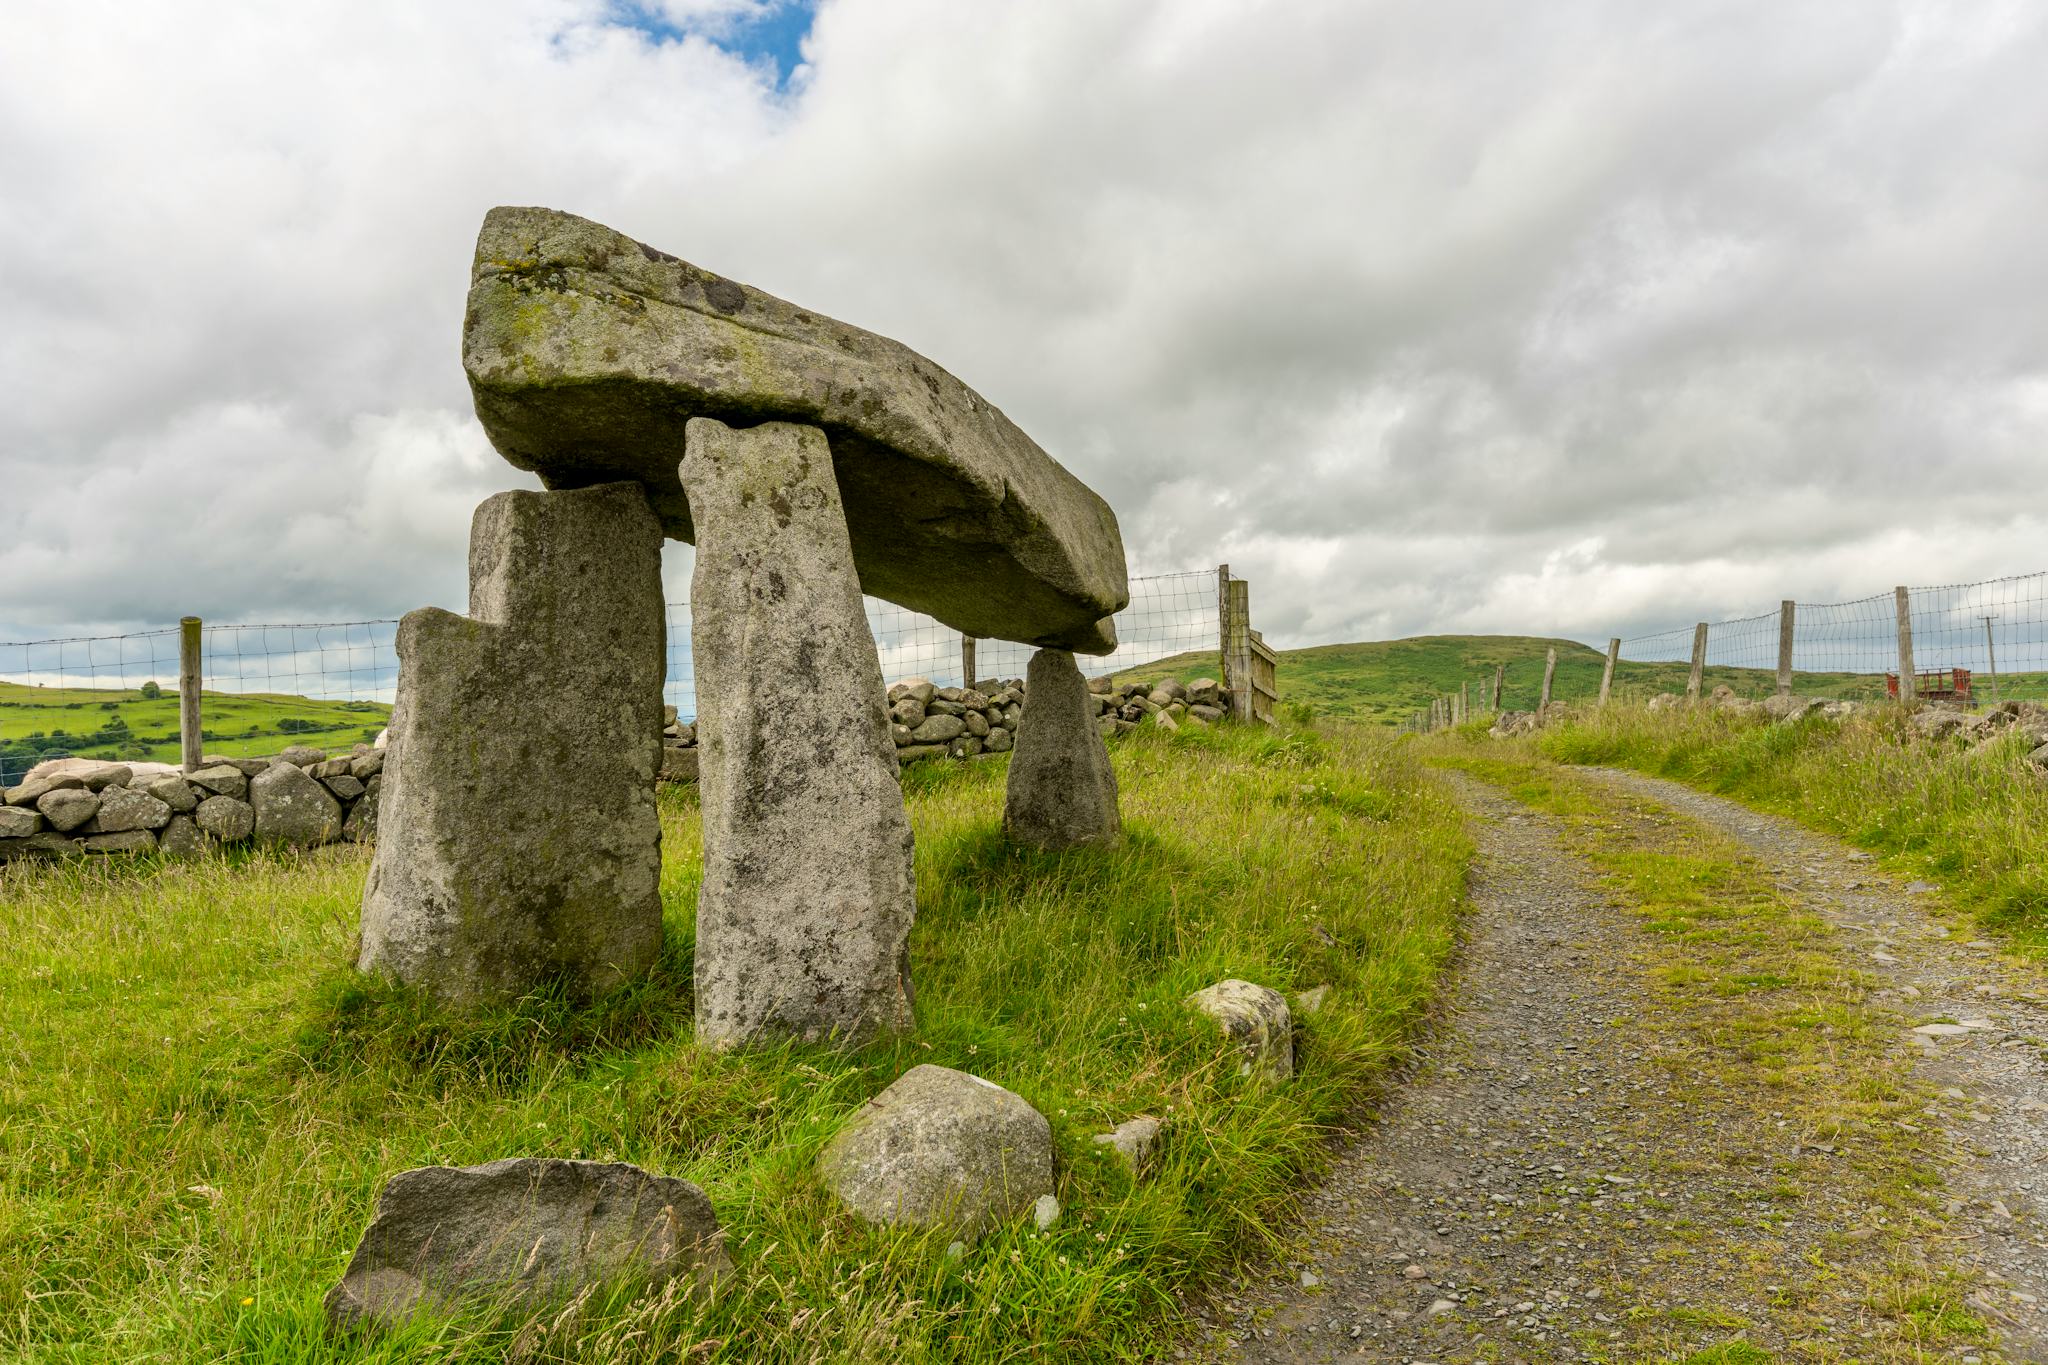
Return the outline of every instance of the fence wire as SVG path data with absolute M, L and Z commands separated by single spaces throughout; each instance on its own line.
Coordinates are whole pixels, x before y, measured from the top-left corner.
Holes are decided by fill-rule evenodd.
M 1220 613 L 1215 569 L 1130 579 L 1130 604 L 1115 616 L 1119 646 L 1110 655 L 1080 659 L 1084 672 L 1094 675 L 1117 673 L 1184 654 L 1208 651 L 1208 660 L 1189 664 L 1216 676 L 1220 667 Z M 981 680 L 1023 679 L 1034 647 L 1005 640 L 977 639 L 974 678 L 964 677 L 963 635 L 929 616 L 871 597 L 864 602 L 886 684 L 920 676 L 940 686 L 966 686 Z M 670 603 L 667 611 L 668 675 L 663 698 L 684 719 L 695 717 L 695 680 L 690 638 L 690 610 L 687 599 Z
M 292 742 L 334 749 L 374 740 L 384 727 L 397 688 L 396 620 L 339 623 L 219 625 L 202 628 L 202 732 L 204 752 L 232 756 L 274 753 Z M 31 767 L 48 757 L 93 756 L 128 761 L 177 762 L 180 750 L 178 723 L 179 630 L 163 628 L 122 635 L 0 644 L 0 786 L 16 785 Z M 1089 673 L 1113 673 L 1186 654 L 1188 675 L 1219 672 L 1219 613 L 1215 570 L 1132 579 L 1130 605 L 1116 617 L 1119 645 L 1114 654 L 1082 661 Z M 930 617 L 870 598 L 865 605 L 887 682 L 920 675 L 942 686 L 1023 677 L 1033 647 L 1006 641 L 977 641 L 975 679 L 964 678 L 962 636 Z M 687 600 L 670 604 L 667 614 L 668 669 L 663 698 L 688 720 L 697 713 Z
M 2048 572 L 1972 583 L 1907 589 L 1913 664 L 1922 691 L 1934 687 L 1953 692 L 1957 669 L 1971 674 L 1970 697 L 1976 702 L 2048 698 Z M 1795 603 L 1791 663 L 1793 692 L 1802 696 L 1866 700 L 1886 697 L 1901 660 L 1895 591 L 1838 603 Z M 1708 624 L 1706 687 L 1724 683 L 1744 696 L 1761 697 L 1776 689 L 1781 617 L 1775 612 Z M 1681 628 L 1624 639 L 1619 658 L 1635 666 L 1690 664 L 1693 629 Z M 1641 667 L 1618 675 L 1617 686 L 1622 696 L 1673 689 L 1669 671 Z

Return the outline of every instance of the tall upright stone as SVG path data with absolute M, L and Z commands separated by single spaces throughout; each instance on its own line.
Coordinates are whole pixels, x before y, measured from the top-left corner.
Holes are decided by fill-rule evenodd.
M 1008 774 L 1003 828 L 1012 840 L 1038 848 L 1054 850 L 1114 842 L 1121 834 L 1117 784 L 1105 741 L 1095 721 L 1095 705 L 1071 652 L 1043 648 L 1034 654 L 1027 670 L 1026 697 Z
M 711 418 L 689 420 L 680 475 L 698 538 L 691 602 L 697 689 L 704 874 L 698 907 L 695 979 L 698 1042 L 721 1049 L 782 1037 L 857 1043 L 912 1023 L 906 946 L 915 912 L 912 834 L 898 779 L 877 652 L 867 623 L 831 454 L 821 430 L 779 421 L 737 430 Z
M 505 492 L 486 500 L 474 515 L 470 546 L 470 616 L 428 608 L 406 614 L 398 629 L 399 682 L 382 782 L 379 837 L 364 897 L 359 965 L 457 1002 L 516 995 L 554 981 L 581 995 L 599 992 L 649 969 L 660 949 L 659 830 L 654 801 L 666 643 L 660 575 L 661 528 L 637 484 L 613 483 L 564 492 Z

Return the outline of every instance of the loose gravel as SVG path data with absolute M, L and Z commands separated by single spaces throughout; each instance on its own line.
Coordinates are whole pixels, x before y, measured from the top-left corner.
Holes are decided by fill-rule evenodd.
M 1470 778 L 1450 777 L 1472 815 L 1481 853 L 1473 872 L 1468 939 L 1442 1016 L 1415 1069 L 1305 1204 L 1303 1233 L 1285 1267 L 1201 1306 L 1202 1337 L 1171 1348 L 1171 1358 L 1293 1363 L 1358 1358 L 1387 1362 L 1542 1361 L 1684 1358 L 1640 1352 L 1651 1320 L 1668 1346 L 1697 1322 L 1697 1343 L 1727 1342 L 1732 1322 L 1760 1349 L 1774 1350 L 1775 1264 L 1792 1279 L 1837 1251 L 1869 1212 L 1850 1190 L 1807 1190 L 1789 1211 L 1780 1197 L 1788 1116 L 1673 1093 L 1673 1073 L 1655 1032 L 1638 1026 L 1647 980 L 1641 919 L 1612 902 L 1587 863 L 1564 846 L 1557 822 Z M 1594 772 L 1595 779 L 1726 832 L 1763 859 L 1840 933 L 1840 950 L 1885 977 L 1884 1000 L 1914 1023 L 1898 1039 L 1946 1102 L 1939 1112 L 1958 1159 L 1946 1176 L 1946 1243 L 1929 1257 L 1977 1272 L 1971 1308 L 1996 1327 L 1999 1349 L 1946 1350 L 1929 1360 L 2048 1360 L 2041 1304 L 2048 1299 L 2048 1250 L 2035 1215 L 2048 1172 L 2048 1070 L 2036 1039 L 2048 1038 L 2048 1008 L 2036 973 L 1979 944 L 1953 941 L 1930 913 L 1936 892 L 1911 893 L 1872 870 L 1867 857 L 1788 822 L 1631 773 Z M 1855 1324 L 1822 1316 L 1818 1330 L 1853 1335 Z M 1858 1359 L 1851 1339 L 1821 1358 Z M 1714 1273 L 1739 1263 L 1757 1274 Z

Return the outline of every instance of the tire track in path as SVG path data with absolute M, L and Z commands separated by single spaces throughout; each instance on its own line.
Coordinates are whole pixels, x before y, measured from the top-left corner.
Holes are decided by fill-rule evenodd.
M 1755 1091 L 1726 1095 L 1692 1075 L 1697 1050 L 1644 1013 L 1673 952 L 1568 844 L 1563 824 L 1469 777 L 1451 774 L 1479 840 L 1465 947 L 1444 1012 L 1415 1070 L 1304 1205 L 1306 1229 L 1284 1271 L 1208 1302 L 1201 1341 L 1172 1348 L 1172 1357 L 1294 1364 L 1349 1359 L 1396 1362 L 1682 1360 L 1740 1363 L 1778 1359 L 2047 1360 L 2028 1300 L 2040 1261 L 2027 1215 L 2007 1201 L 2015 1235 L 2002 1236 L 1972 1216 L 1972 1200 L 1995 1218 L 1978 1185 L 1954 1182 L 1950 1209 L 1915 1225 L 1963 1239 L 1925 1247 L 1929 1257 L 1962 1259 L 1984 1274 L 1972 1308 L 1995 1323 L 2006 1348 L 1990 1350 L 1948 1297 L 1926 1295 L 1927 1269 L 1907 1287 L 1922 1298 L 1866 1307 L 1874 1291 L 1844 1292 L 1838 1270 L 1877 1229 L 1900 1230 L 1855 1181 L 1831 1174 L 1832 1146 L 1800 1143 L 1801 1114 L 1758 1110 Z M 1613 773 L 1586 775 L 1645 811 L 1644 797 L 1750 842 L 1762 817 L 1684 803 L 1693 794 Z M 1875 881 L 1845 849 L 1800 844 L 1789 872 L 1825 908 L 1835 881 Z M 1974 1027 L 1961 1046 L 1899 1026 L 1897 1046 L 1931 1068 L 1974 1049 L 2021 1069 L 2020 1053 Z M 1827 910 L 1826 951 L 1867 966 L 1854 930 Z M 1935 1070 L 1938 1088 L 1978 1096 L 1982 1076 Z M 1897 915 L 1925 917 L 1911 897 L 1871 891 Z M 1955 945 L 1947 970 L 1986 966 L 1984 954 Z M 1883 919 L 1894 947 L 1906 942 L 1910 919 Z M 1846 918 L 1881 922 L 1861 901 L 1842 903 Z M 1750 846 L 1775 865 L 1791 846 Z

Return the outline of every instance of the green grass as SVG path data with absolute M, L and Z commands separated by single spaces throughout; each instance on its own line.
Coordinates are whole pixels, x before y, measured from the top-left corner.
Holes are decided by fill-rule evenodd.
M 1050 857 L 1008 848 L 998 830 L 1005 761 L 916 766 L 905 777 L 918 841 L 917 1032 L 849 1054 L 793 1046 L 721 1057 L 690 1045 L 691 914 L 699 862 L 692 788 L 663 792 L 668 953 L 653 980 L 592 1006 L 543 997 L 460 1019 L 349 971 L 366 855 L 352 848 L 185 863 L 0 868 L 0 1357 L 37 1361 L 561 1360 L 900 1361 L 1124 1360 L 1158 1343 L 1182 1289 L 1270 1246 L 1294 1195 L 1328 1157 L 1328 1137 L 1399 1058 L 1453 943 L 1467 848 L 1458 814 L 1399 747 L 1358 732 L 1321 735 L 1224 729 L 1130 736 L 1115 747 L 1129 837 L 1121 848 Z M 527 1324 L 515 1353 L 509 1324 L 459 1320 L 376 1342 L 329 1339 L 318 1306 L 365 1225 L 375 1190 L 395 1170 L 521 1154 L 622 1158 L 702 1184 L 727 1228 L 738 1282 L 707 1311 L 678 1296 Z M 1052 1121 L 1064 1218 L 1047 1235 L 1012 1226 L 948 1263 L 943 1238 L 868 1228 L 835 1206 L 812 1174 L 816 1152 L 843 1118 L 902 1071 L 926 1061 L 968 1069 L 1021 1093 Z M 1331 1003 L 1303 1024 L 1296 1081 L 1255 1090 L 1182 997 L 1226 975 L 1292 990 L 1332 983 Z M 1090 1139 L 1141 1112 L 1167 1119 L 1157 1176 L 1135 1184 Z
M 1883 856 L 1893 871 L 1939 883 L 1948 902 L 1971 913 L 1980 926 L 2036 956 L 2048 956 L 2048 781 L 2023 761 L 2025 741 L 2013 733 L 1981 748 L 1951 740 L 1929 741 L 1910 729 L 1900 708 L 1878 707 L 1839 722 L 1812 716 L 1790 727 L 1707 707 L 1652 713 L 1638 706 L 1579 712 L 1543 732 L 1537 742 L 1543 754 L 1562 762 L 1622 766 L 1676 780 L 1787 816 Z
M 1554 700 L 1586 700 L 1597 696 L 1605 654 L 1576 641 L 1512 636 L 1431 636 L 1389 641 L 1339 644 L 1280 651 L 1276 681 L 1282 702 L 1307 706 L 1315 715 L 1396 725 L 1468 683 L 1474 707 L 1489 703 L 1495 667 L 1504 664 L 1503 709 L 1533 711 L 1539 699 L 1547 650 L 1557 648 L 1559 660 L 1553 687 Z M 1620 663 L 1615 680 L 1616 697 L 1645 699 L 1660 692 L 1682 692 L 1688 680 L 1688 663 Z M 1800 694 L 1872 701 L 1885 695 L 1884 677 L 1843 673 L 1799 673 Z M 1119 680 L 1154 680 L 1168 676 L 1219 676 L 1215 652 L 1190 652 L 1117 674 Z M 1726 684 L 1742 696 L 1760 698 L 1775 691 L 1774 671 L 1716 666 L 1704 670 L 1704 689 Z M 2033 678 L 2036 695 L 2048 694 L 2048 673 L 2006 679 L 2009 696 Z
M 44 753 L 122 760 L 176 761 L 179 755 L 179 700 L 173 691 L 150 700 L 135 689 L 43 688 L 0 682 L 0 777 L 14 781 Z M 201 700 L 205 752 L 234 756 L 270 754 L 296 742 L 336 750 L 373 738 L 387 723 L 391 707 L 376 702 L 322 701 L 289 695 L 204 693 Z

